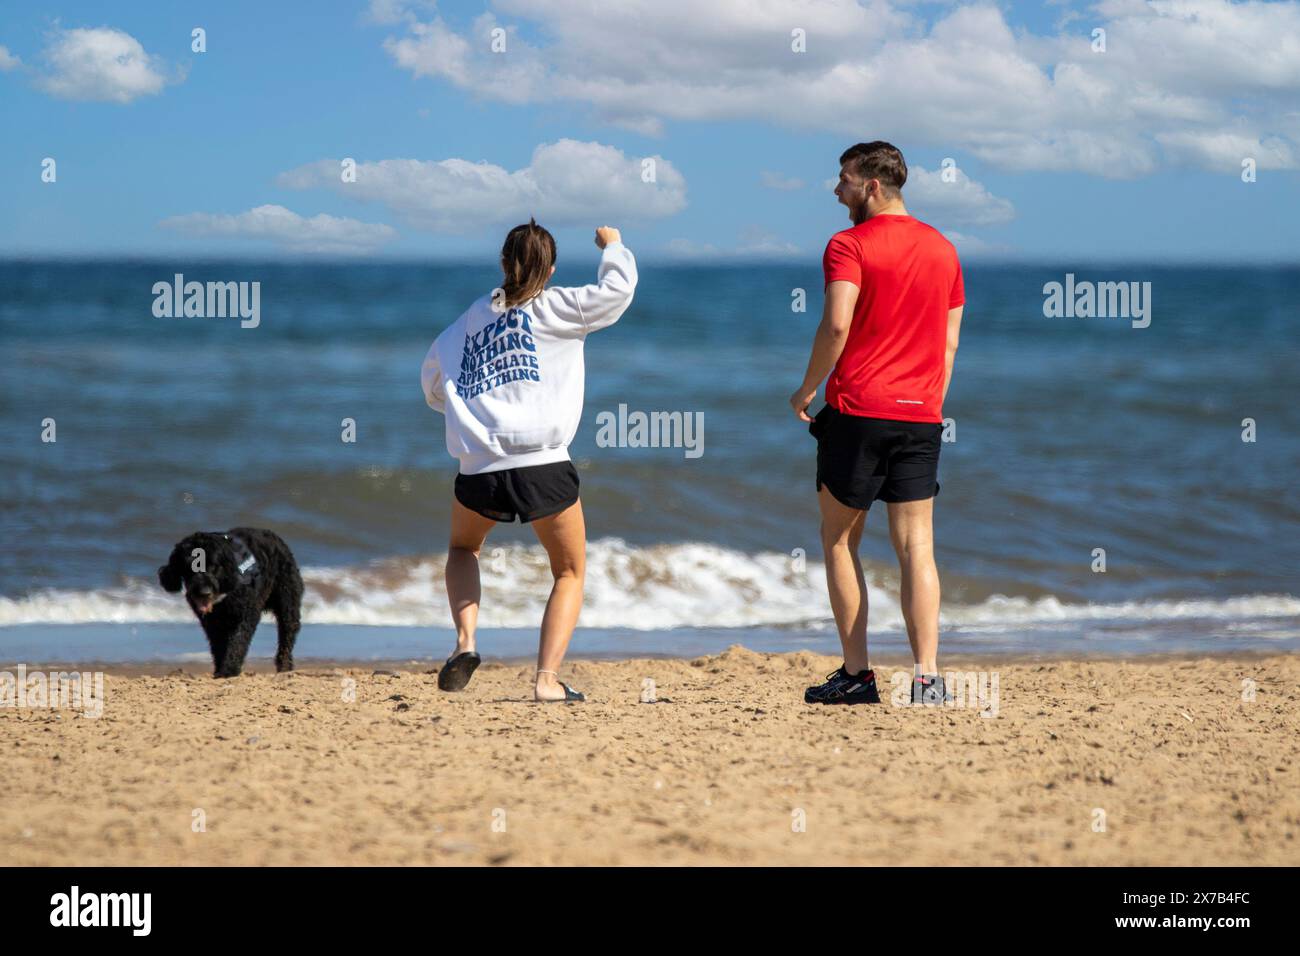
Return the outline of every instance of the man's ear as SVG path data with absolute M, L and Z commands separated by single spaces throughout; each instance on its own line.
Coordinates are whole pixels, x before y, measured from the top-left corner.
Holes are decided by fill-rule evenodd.
M 180 574 L 175 570 L 174 563 L 170 563 L 159 567 L 158 572 L 159 583 L 164 590 L 172 593 L 176 593 L 180 591 L 182 587 L 182 579 Z

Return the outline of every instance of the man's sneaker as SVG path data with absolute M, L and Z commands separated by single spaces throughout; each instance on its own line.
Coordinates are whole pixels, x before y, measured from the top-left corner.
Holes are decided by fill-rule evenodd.
M 936 706 L 955 700 L 951 694 L 947 693 L 943 677 L 940 674 L 913 678 L 911 702 L 914 705 Z
M 805 695 L 805 703 L 842 704 L 880 703 L 873 669 L 850 676 L 843 665 L 829 676 L 825 684 L 806 688 Z

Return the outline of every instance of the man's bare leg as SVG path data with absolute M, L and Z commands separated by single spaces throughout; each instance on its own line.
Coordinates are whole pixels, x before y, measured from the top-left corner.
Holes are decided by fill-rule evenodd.
M 938 674 L 937 659 L 940 598 L 940 583 L 933 551 L 933 498 L 925 500 L 893 503 L 887 504 L 891 538 L 900 566 L 900 603 L 915 661 L 924 675 Z
M 824 484 L 819 493 L 819 506 L 821 513 L 821 534 L 829 595 L 844 654 L 845 670 L 852 675 L 868 669 L 867 632 L 868 599 L 863 571 L 857 552 L 865 524 L 866 511 L 842 505 Z

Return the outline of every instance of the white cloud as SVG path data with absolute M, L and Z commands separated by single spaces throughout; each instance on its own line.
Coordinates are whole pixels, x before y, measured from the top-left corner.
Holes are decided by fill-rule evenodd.
M 993 225 L 1009 222 L 1015 217 L 1015 209 L 1010 201 L 992 194 L 981 184 L 972 180 L 957 166 L 952 169 L 952 181 L 944 181 L 942 171 L 932 172 L 918 166 L 909 166 L 907 181 L 903 189 L 906 204 L 909 210 L 932 224 Z
M 367 9 L 367 17 L 371 22 L 388 25 L 415 20 L 420 12 L 432 12 L 436 7 L 434 0 L 371 0 Z
M 685 238 L 675 238 L 665 244 L 665 250 L 675 256 L 683 257 L 716 256 L 719 252 L 715 245 Z
M 13 70 L 20 66 L 22 61 L 18 56 L 11 54 L 7 47 L 0 45 L 0 72 L 8 72 Z
M 760 173 L 760 184 L 766 188 L 782 191 L 795 191 L 803 188 L 804 183 L 800 178 L 786 177 L 779 173 L 765 170 Z
M 629 0 L 616 4 L 569 0 L 498 0 L 500 14 L 533 23 L 544 40 L 531 44 L 507 26 L 507 52 L 491 53 L 488 30 L 499 24 L 495 13 L 483 14 L 462 34 L 439 18 L 406 17 L 402 34 L 383 42 L 395 64 L 417 76 L 442 79 L 486 99 L 519 104 L 565 100 L 588 104 L 604 121 L 653 135 L 668 121 L 755 119 L 839 134 L 853 141 L 882 137 L 904 146 L 921 145 L 969 153 L 1008 169 L 1077 170 L 1104 176 L 1138 176 L 1171 164 L 1194 164 L 1218 170 L 1225 150 L 1247 148 L 1264 163 L 1296 166 L 1300 127 L 1291 112 L 1300 90 L 1300 3 L 1295 0 L 1101 0 L 1082 23 L 1065 16 L 1054 32 L 1043 36 L 1010 27 L 998 7 L 979 0 L 947 7 L 875 0 L 827 0 L 811 5 L 795 0 L 713 0 Z M 1093 25 L 1107 30 L 1107 51 L 1095 54 L 1089 43 Z M 791 52 L 791 30 L 806 30 L 807 52 Z
M 1178 157 L 1188 163 L 1233 174 L 1240 174 L 1243 159 L 1254 158 L 1259 169 L 1287 169 L 1296 167 L 1296 154 L 1290 143 L 1278 137 L 1258 138 L 1240 135 L 1227 131 L 1211 133 L 1161 133 L 1156 136 L 1167 155 Z
M 529 166 L 511 172 L 495 164 L 457 159 L 433 160 L 393 159 L 357 163 L 355 182 L 342 182 L 340 160 L 320 160 L 280 174 L 277 184 L 291 189 L 328 188 L 347 198 L 380 203 L 418 228 L 447 233 L 468 233 L 488 225 L 519 222 L 534 216 L 543 224 L 556 225 L 615 223 L 625 219 L 650 219 L 673 215 L 686 206 L 685 178 L 666 160 L 658 156 L 648 157 L 653 163 L 654 182 L 644 181 L 645 161 L 599 143 L 564 139 L 535 147 Z
M 736 244 L 723 247 L 686 238 L 675 238 L 666 243 L 662 250 L 666 258 L 677 260 L 727 260 L 738 259 L 771 260 L 794 258 L 802 254 L 797 246 L 781 240 L 775 235 L 757 226 L 748 226 L 741 230 Z
M 963 259 L 980 258 L 1002 258 L 1015 254 L 1014 248 L 1002 243 L 991 242 L 974 236 L 951 230 L 943 230 L 943 234 L 958 250 Z
M 515 104 L 530 102 L 536 98 L 537 86 L 545 81 L 545 66 L 541 59 L 520 41 L 514 41 L 507 33 L 505 53 L 491 53 L 489 40 L 492 29 L 499 25 L 491 13 L 485 13 L 477 19 L 469 35 L 475 42 L 448 29 L 440 18 L 428 23 L 419 22 L 414 16 L 406 16 L 407 35 L 399 38 L 388 37 L 383 46 L 398 66 L 409 70 L 417 77 L 435 77 L 448 79 L 458 86 L 469 88 L 482 97 Z
M 385 224 L 364 222 L 321 214 L 307 219 L 280 205 L 263 205 L 239 214 L 214 214 L 197 212 L 165 219 L 158 225 L 195 238 L 236 238 L 267 241 L 292 252 L 350 254 L 371 252 L 381 245 L 397 237 L 397 231 Z
M 110 101 L 125 104 L 141 96 L 158 94 L 170 80 L 165 74 L 165 67 L 159 59 L 148 54 L 137 40 L 125 32 L 112 28 L 57 30 L 43 54 L 48 69 L 37 79 L 38 86 L 56 97 L 74 100 Z

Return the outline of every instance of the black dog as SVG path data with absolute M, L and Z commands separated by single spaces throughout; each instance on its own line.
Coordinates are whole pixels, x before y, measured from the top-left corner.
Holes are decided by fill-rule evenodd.
M 199 620 L 209 642 L 217 678 L 238 676 L 264 609 L 274 613 L 278 626 L 277 671 L 293 670 L 293 648 L 300 626 L 300 613 L 303 585 L 298 566 L 287 544 L 272 531 L 252 528 L 235 528 L 225 533 L 198 532 L 185 538 L 175 546 L 167 563 L 157 570 L 161 586 L 172 594 L 185 589 L 186 599 Z

